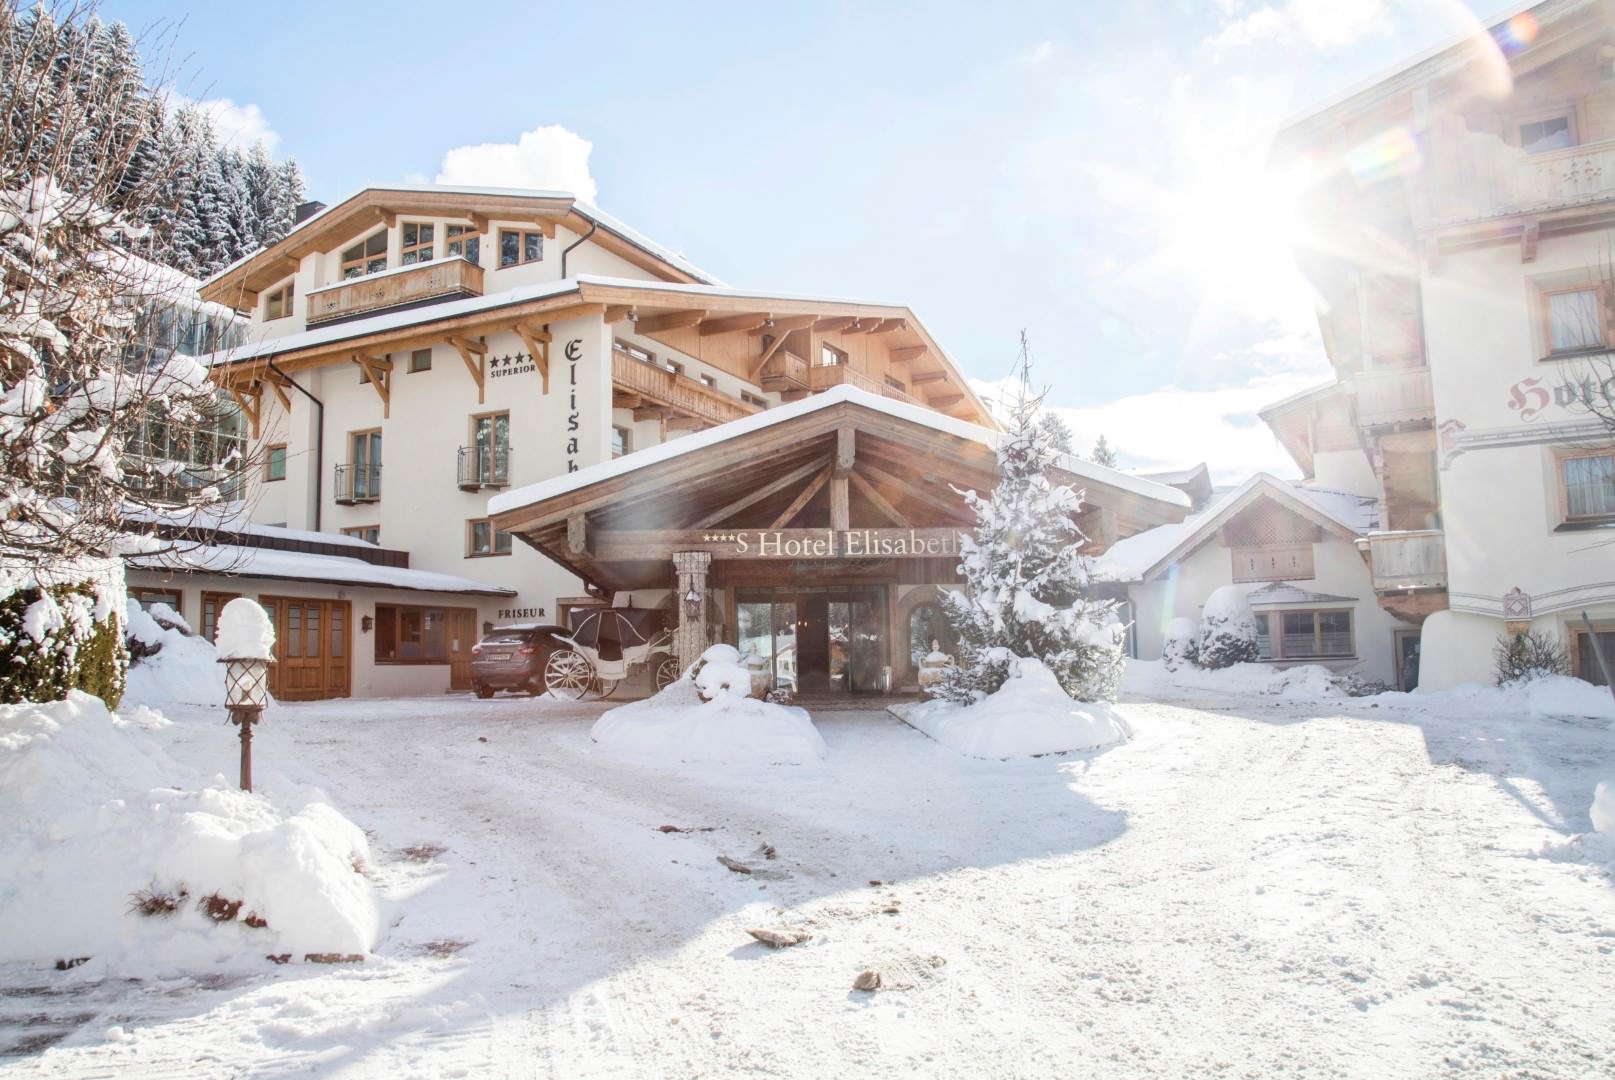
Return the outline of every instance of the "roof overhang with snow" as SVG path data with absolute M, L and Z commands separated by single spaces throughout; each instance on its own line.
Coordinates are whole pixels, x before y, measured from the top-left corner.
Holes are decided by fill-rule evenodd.
M 488 507 L 496 527 L 517 535 L 583 579 L 611 591 L 665 586 L 671 573 L 671 552 L 738 530 L 832 529 L 836 484 L 843 484 L 849 529 L 969 530 L 974 518 L 961 492 L 988 493 L 997 481 L 996 449 L 1005 434 L 846 386 L 494 497 Z M 1123 535 L 1184 518 L 1190 499 L 1173 488 L 1069 457 L 1056 469 L 1056 479 L 1085 491 L 1085 509 L 1078 522 L 1091 537 Z
M 785 336 L 830 328 L 844 334 L 862 331 L 875 335 L 889 348 L 904 355 L 910 389 L 931 408 L 982 423 L 996 423 L 956 364 L 910 308 L 893 303 L 582 275 L 559 281 L 394 311 L 255 342 L 207 358 L 220 385 L 243 392 L 279 382 L 286 375 L 311 368 L 350 363 L 358 355 L 395 353 L 488 334 L 543 326 L 566 319 L 593 316 L 620 322 L 634 315 L 633 332 L 679 349 L 699 349 L 699 343 L 724 334 L 749 335 L 775 320 Z M 755 384 L 756 372 L 748 368 L 730 372 Z M 654 329 L 660 320 L 669 324 L 665 330 Z
M 228 578 L 266 579 L 419 592 L 497 597 L 517 596 L 515 590 L 452 575 L 374 564 L 358 558 L 235 545 L 176 542 L 165 551 L 127 556 L 125 560 L 130 569 L 169 573 L 216 575 Z
M 202 297 L 240 309 L 251 308 L 258 293 L 296 270 L 298 262 L 307 255 L 336 248 L 377 225 L 393 225 L 401 216 L 444 217 L 464 220 L 486 231 L 490 220 L 533 223 L 553 236 L 557 225 L 579 235 L 590 234 L 591 242 L 666 281 L 716 284 L 717 280 L 680 256 L 566 192 L 428 185 L 402 185 L 367 188 L 297 224 L 284 238 L 224 268 L 202 284 Z
M 1366 534 L 1370 523 L 1365 514 L 1352 518 L 1347 504 L 1373 501 L 1333 492 L 1322 493 L 1297 488 L 1267 473 L 1258 473 L 1193 519 L 1178 526 L 1164 526 L 1159 537 L 1146 532 L 1121 542 L 1101 560 L 1101 576 L 1114 580 L 1147 583 L 1163 578 L 1177 564 L 1217 536 L 1222 528 L 1263 499 L 1270 499 L 1311 524 L 1343 540 L 1353 542 Z M 1332 509 L 1329 500 L 1341 502 L 1338 512 Z

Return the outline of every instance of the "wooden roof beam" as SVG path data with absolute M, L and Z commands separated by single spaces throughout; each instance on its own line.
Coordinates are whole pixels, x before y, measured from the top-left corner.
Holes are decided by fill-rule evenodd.
M 727 333 L 750 331 L 762 328 L 773 321 L 770 313 L 748 313 L 705 320 L 699 324 L 698 334 L 703 337 Z
M 850 326 L 858 320 L 854 317 L 847 316 L 843 317 L 830 317 L 818 319 L 812 327 L 813 331 L 819 333 L 842 330 Z
M 603 320 L 606 324 L 611 325 L 623 321 L 636 313 L 635 305 L 612 305 L 607 307 L 603 316 Z
M 795 331 L 810 329 L 819 317 L 815 315 L 798 315 L 786 317 L 773 318 L 750 331 L 753 336 L 761 336 L 766 335 L 780 337 Z
M 857 472 L 852 472 L 849 477 L 852 484 L 871 504 L 894 524 L 901 527 L 913 527 L 913 522 L 904 515 L 867 480 Z
M 906 319 L 899 318 L 882 320 L 879 324 L 868 332 L 873 335 L 879 335 L 907 329 L 909 324 Z
M 542 393 L 547 394 L 549 390 L 549 346 L 552 340 L 550 333 L 531 324 L 517 323 L 514 329 L 528 349 L 541 373 L 542 381 Z
M 832 465 L 824 465 L 813 480 L 801 491 L 788 507 L 777 516 L 769 527 L 771 529 L 785 528 L 806 506 L 812 499 L 831 479 Z
M 674 311 L 656 315 L 639 317 L 636 323 L 636 331 L 641 334 L 651 334 L 698 325 L 707 317 L 708 312 L 704 309 L 689 309 L 691 310 Z
M 486 346 L 460 337 L 449 336 L 445 342 L 455 348 L 477 386 L 479 404 L 485 404 L 486 357 L 487 351 Z
M 390 416 L 390 387 L 388 383 L 388 376 L 394 368 L 390 359 L 355 352 L 352 358 L 354 363 L 364 371 L 383 404 L 384 419 Z
M 906 363 L 923 358 L 930 352 L 926 345 L 895 348 L 889 350 L 888 360 L 893 363 Z
M 823 467 L 821 462 L 813 461 L 790 472 L 759 489 L 753 491 L 710 513 L 688 526 L 692 530 L 706 529 L 725 521 L 741 511 L 777 493 L 806 478 Z
M 964 395 L 960 392 L 927 398 L 927 403 L 931 408 L 941 410 L 954 405 L 964 400 Z

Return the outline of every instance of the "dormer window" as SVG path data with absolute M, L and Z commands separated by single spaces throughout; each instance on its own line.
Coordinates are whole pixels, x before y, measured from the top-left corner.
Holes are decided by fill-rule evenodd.
M 284 285 L 265 295 L 264 321 L 269 321 L 287 317 L 292 314 L 295 279 L 287 281 Z
M 410 265 L 420 262 L 432 261 L 434 255 L 434 226 L 430 223 L 417 223 L 407 222 L 402 225 L 401 265 Z
M 450 225 L 446 227 L 447 256 L 462 256 L 473 264 L 479 264 L 480 254 L 480 235 L 474 226 Z
M 543 253 L 543 234 L 539 232 L 531 232 L 501 229 L 499 233 L 500 255 L 500 266 L 504 268 L 541 260 Z
M 348 279 L 360 277 L 387 269 L 387 231 L 383 229 L 354 245 L 342 253 L 341 278 Z

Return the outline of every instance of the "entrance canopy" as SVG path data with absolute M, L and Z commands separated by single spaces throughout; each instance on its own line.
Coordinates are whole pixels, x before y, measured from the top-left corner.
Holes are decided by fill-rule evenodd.
M 667 586 L 674 552 L 709 552 L 712 562 L 873 563 L 910 559 L 957 560 L 959 535 L 974 523 L 961 491 L 988 493 L 996 482 L 996 446 L 1005 434 L 845 386 L 495 497 L 488 506 L 495 527 L 515 534 L 585 580 L 607 591 Z M 1173 488 L 1069 457 L 1062 462 L 1063 481 L 1087 492 L 1080 523 L 1098 552 L 1117 537 L 1185 517 L 1190 500 Z

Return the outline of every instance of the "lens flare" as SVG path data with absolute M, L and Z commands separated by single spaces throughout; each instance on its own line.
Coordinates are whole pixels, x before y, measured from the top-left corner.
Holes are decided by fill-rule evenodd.
M 1345 163 L 1348 170 L 1360 186 L 1418 171 L 1422 164 L 1422 154 L 1417 137 L 1406 126 L 1399 126 L 1383 132 L 1360 144 L 1346 155 Z
M 1537 36 L 1539 28 L 1536 18 L 1529 12 L 1521 12 L 1494 28 L 1493 36 L 1505 56 L 1514 56 L 1531 44 Z

